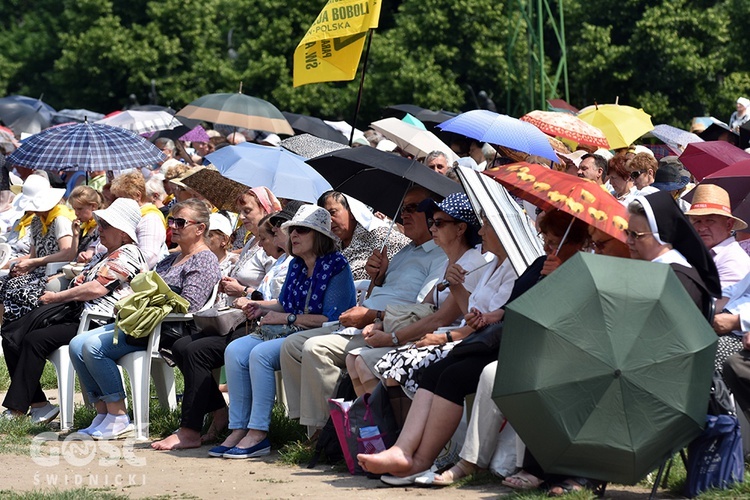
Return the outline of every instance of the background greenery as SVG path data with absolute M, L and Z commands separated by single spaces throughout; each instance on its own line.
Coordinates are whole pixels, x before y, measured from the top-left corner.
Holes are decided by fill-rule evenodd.
M 241 80 L 246 93 L 267 99 L 283 110 L 351 121 L 358 82 L 309 85 L 293 89 L 291 73 L 293 50 L 325 2 L 276 0 L 38 0 L 2 0 L 0 10 L 0 95 L 13 93 L 40 96 L 56 108 L 86 108 L 105 113 L 123 107 L 133 93 L 141 104 L 148 103 L 153 79 L 160 103 L 178 109 L 205 93 L 236 91 Z M 750 44 L 744 43 L 746 19 L 750 18 L 750 2 L 746 0 L 565 0 L 571 104 L 581 107 L 596 102 L 615 102 L 640 106 L 653 115 L 653 121 L 686 127 L 693 116 L 712 114 L 726 121 L 738 96 L 750 91 Z M 515 47 L 513 73 L 508 76 L 507 54 L 509 38 L 517 25 L 518 0 L 384 0 L 379 28 L 373 37 L 361 125 L 380 116 L 379 109 L 389 104 L 412 103 L 435 109 L 459 110 L 476 108 L 479 91 L 485 91 L 503 113 L 508 90 L 519 110 L 517 89 L 526 86 L 525 35 Z M 550 45 L 548 55 L 558 52 Z

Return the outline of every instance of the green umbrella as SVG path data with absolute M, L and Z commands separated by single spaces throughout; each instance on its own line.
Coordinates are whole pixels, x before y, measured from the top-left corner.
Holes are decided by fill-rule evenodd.
M 702 432 L 707 408 L 717 337 L 668 265 L 580 253 L 507 307 L 493 399 L 546 472 L 631 484 L 635 483 Z
M 176 114 L 177 117 L 182 117 L 255 130 L 259 130 L 279 134 L 295 135 L 293 130 L 284 116 L 274 105 L 262 99 L 242 94 L 240 90 L 240 93 L 220 93 L 205 95 L 187 105 Z

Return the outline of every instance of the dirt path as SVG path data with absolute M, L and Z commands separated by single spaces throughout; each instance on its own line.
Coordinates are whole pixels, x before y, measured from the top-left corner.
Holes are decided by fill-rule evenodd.
M 473 499 L 495 498 L 509 492 L 496 482 L 452 488 L 390 488 L 378 481 L 335 471 L 328 466 L 309 469 L 283 465 L 276 454 L 261 459 L 243 460 L 212 459 L 206 456 L 207 447 L 176 452 L 155 452 L 147 444 L 124 441 L 105 443 L 61 437 L 59 441 L 45 442 L 38 441 L 31 445 L 28 453 L 19 455 L 0 455 L 0 488 L 18 491 L 64 489 L 83 487 L 107 488 L 111 491 L 137 498 L 165 495 L 170 497 L 225 498 L 285 498 L 302 497 L 314 499 L 336 498 L 345 495 L 349 498 L 365 499 L 428 497 L 432 498 Z M 646 490 L 613 486 L 607 492 L 606 497 L 626 500 L 647 498 Z

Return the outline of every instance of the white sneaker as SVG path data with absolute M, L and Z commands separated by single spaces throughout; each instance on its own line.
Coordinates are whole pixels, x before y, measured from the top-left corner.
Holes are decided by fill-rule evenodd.
M 125 438 L 133 434 L 134 426 L 128 419 L 127 415 L 118 416 L 110 414 L 108 414 L 99 426 L 94 431 L 90 433 L 91 437 L 95 440 L 104 440 Z
M 46 424 L 55 418 L 59 414 L 60 410 L 58 406 L 48 402 L 45 406 L 38 408 L 31 408 L 30 415 L 33 424 Z

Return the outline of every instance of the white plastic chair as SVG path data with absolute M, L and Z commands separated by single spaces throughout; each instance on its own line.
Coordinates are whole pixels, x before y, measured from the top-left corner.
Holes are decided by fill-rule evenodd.
M 150 378 L 148 374 L 153 378 L 159 400 L 163 407 L 167 407 L 172 410 L 177 409 L 174 372 L 172 368 L 163 360 L 158 352 L 162 325 L 165 322 L 186 322 L 192 320 L 192 314 L 168 314 L 161 323 L 157 325 L 149 337 L 148 345 L 144 351 L 137 351 L 126 355 L 117 360 L 117 364 L 127 372 L 130 378 L 132 395 L 132 404 L 137 440 L 148 440 L 149 434 Z M 218 291 L 218 283 L 213 290 L 212 295 L 201 310 L 212 307 Z
M 357 305 L 361 306 L 365 299 L 371 282 L 371 280 L 367 279 L 360 280 L 354 280 L 355 288 L 356 292 L 357 290 L 358 296 Z
M 52 363 L 56 371 L 58 382 L 58 400 L 60 408 L 60 414 L 61 430 L 67 430 L 71 428 L 73 422 L 74 402 L 75 372 L 71 362 L 68 345 L 64 345 L 51 354 L 47 359 Z M 91 324 L 92 320 L 107 320 L 111 317 L 91 313 L 84 310 L 77 333 L 77 336 L 91 329 Z

